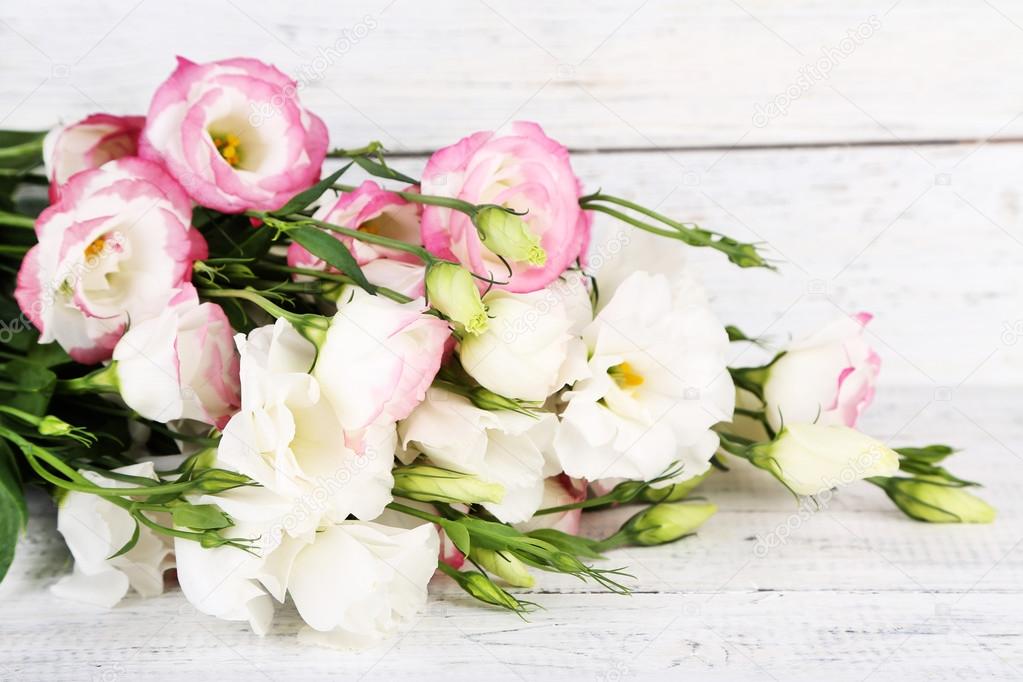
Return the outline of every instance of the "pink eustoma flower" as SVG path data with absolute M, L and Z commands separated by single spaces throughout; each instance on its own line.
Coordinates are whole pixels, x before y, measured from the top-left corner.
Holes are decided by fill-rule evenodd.
M 200 64 L 179 57 L 177 69 L 155 92 L 140 141 L 140 154 L 145 158 L 161 162 L 200 205 L 232 214 L 251 210 L 271 210 L 281 207 L 290 197 L 317 182 L 329 141 L 323 121 L 299 105 L 297 83 L 275 68 L 255 59 L 239 58 Z
M 467 214 L 440 206 L 425 206 L 422 215 L 423 244 L 432 254 L 458 261 L 476 273 L 503 282 L 497 286 L 513 292 L 536 291 L 551 283 L 584 251 L 589 239 L 591 216 L 579 208 L 581 185 L 571 167 L 567 149 L 545 135 L 538 124 L 526 122 L 512 123 L 510 133 L 478 132 L 436 152 L 427 162 L 422 183 L 422 194 L 456 198 L 474 204 L 497 204 L 522 213 L 530 231 L 539 237 L 547 259 L 541 267 L 524 262 L 510 262 L 511 277 L 502 261 L 489 250 Z
M 26 255 L 18 275 L 15 297 L 24 313 L 40 332 L 40 343 L 58 342 L 77 363 L 92 364 L 108 359 L 130 320 L 139 321 L 158 315 L 190 279 L 193 261 L 207 257 L 207 244 L 199 232 L 191 228 L 192 204 L 181 187 L 159 165 L 129 156 L 74 175 L 62 191 L 62 199 L 42 212 L 36 222 L 37 244 Z
M 188 283 L 160 315 L 132 326 L 117 343 L 112 356 L 115 361 L 120 395 L 127 405 L 146 418 L 161 422 L 185 418 L 204 422 L 222 429 L 240 406 L 239 357 L 233 338 L 234 332 L 222 308 L 211 301 L 200 304 L 194 287 Z
M 43 157 L 47 175 L 50 181 L 49 193 L 52 202 L 59 200 L 61 187 L 76 173 L 98 167 L 111 160 L 136 155 L 139 136 L 146 119 L 141 116 L 117 116 L 98 112 L 72 124 L 54 128 L 46 136 L 43 143 Z

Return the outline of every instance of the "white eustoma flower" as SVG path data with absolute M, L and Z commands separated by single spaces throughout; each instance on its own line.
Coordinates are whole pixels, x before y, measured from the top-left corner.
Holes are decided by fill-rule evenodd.
M 557 464 L 548 455 L 556 421 L 553 414 L 543 413 L 533 417 L 508 411 L 489 411 L 475 407 L 468 399 L 439 388 L 430 388 L 425 399 L 398 428 L 402 446 L 409 452 L 402 458 L 409 462 L 421 451 L 437 466 L 475 475 L 484 480 L 501 484 L 506 490 L 502 503 L 489 503 L 482 505 L 502 521 L 511 523 L 528 520 L 539 507 L 543 495 L 545 477 L 558 473 Z
M 200 498 L 197 502 L 219 504 L 237 523 L 224 534 L 258 539 L 252 553 L 228 546 L 208 550 L 189 540 L 177 541 L 179 582 L 186 597 L 199 611 L 227 620 L 247 621 L 258 635 L 268 632 L 276 603 L 283 603 L 289 594 L 308 627 L 300 637 L 316 643 L 356 649 L 376 642 L 400 628 L 426 603 L 427 585 L 438 563 L 439 538 L 432 523 L 403 528 L 358 521 L 329 522 L 322 519 L 314 528 L 292 535 L 295 524 L 306 525 L 297 516 L 302 510 L 289 508 L 288 503 L 264 488 L 248 488 Z
M 600 285 L 603 304 L 594 320 L 582 331 L 588 350 L 590 376 L 576 383 L 563 397 L 567 402 L 555 441 L 555 449 L 566 474 L 590 480 L 613 478 L 648 480 L 664 472 L 677 460 L 684 467 L 677 481 L 705 472 L 719 441 L 710 427 L 731 417 L 734 404 L 734 388 L 726 366 L 727 334 L 709 307 L 703 290 L 688 271 L 679 271 L 672 275 L 637 271 L 624 278 L 616 290 Z
M 286 320 L 280 319 L 275 325 L 258 328 L 246 337 L 239 335 L 236 339 L 241 355 L 242 409 L 227 423 L 218 451 L 218 465 L 246 474 L 275 494 L 298 502 L 313 495 L 323 499 L 324 513 L 334 520 L 341 521 L 352 515 L 362 519 L 374 519 L 391 499 L 393 452 L 379 444 L 388 439 L 387 424 L 371 437 L 360 436 L 357 446 L 350 446 L 333 406 L 322 392 L 320 383 L 310 373 L 316 354 L 315 346 L 299 334 Z
M 70 491 L 59 504 L 57 526 L 75 560 L 72 574 L 64 577 L 50 589 L 59 597 L 111 608 L 124 597 L 130 588 L 145 598 L 160 595 L 163 590 L 163 573 L 174 565 L 169 538 L 144 526 L 140 527 L 138 540 L 134 547 L 123 555 L 111 558 L 131 539 L 136 524 L 128 512 L 102 497 L 86 493 Z M 157 479 L 152 462 L 146 462 L 118 468 L 113 471 L 127 475 Z M 83 471 L 83 475 L 98 486 L 131 488 L 131 484 L 103 477 L 95 472 Z
M 588 294 L 580 277 L 572 276 L 559 279 L 544 289 L 526 294 L 516 294 L 494 289 L 484 297 L 490 319 L 489 329 L 478 335 L 466 335 L 460 343 L 459 354 L 463 368 L 484 387 L 506 397 L 530 401 L 544 401 L 549 395 L 586 374 L 586 348 L 578 337 L 578 301 L 582 299 L 586 316 L 590 314 Z

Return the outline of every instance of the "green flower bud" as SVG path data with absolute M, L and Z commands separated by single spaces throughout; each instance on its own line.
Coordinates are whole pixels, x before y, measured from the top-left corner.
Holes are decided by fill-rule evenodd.
M 546 263 L 547 255 L 540 242 L 539 237 L 530 230 L 528 224 L 518 215 L 498 206 L 488 206 L 479 211 L 475 217 L 474 223 L 486 247 L 495 254 L 516 262 L 525 262 L 538 267 L 542 266 Z
M 507 410 L 523 414 L 532 415 L 531 409 L 539 408 L 539 404 L 505 397 L 483 387 L 474 387 L 467 392 L 467 396 L 474 406 L 484 410 L 493 411 Z
M 447 262 L 436 262 L 429 266 L 425 280 L 427 296 L 431 305 L 470 334 L 477 335 L 486 331 L 489 324 L 486 310 L 475 282 L 470 272 L 461 266 Z
M 426 465 L 412 465 L 396 468 L 393 473 L 395 494 L 411 499 L 424 502 L 464 503 L 500 503 L 503 499 L 505 491 L 502 485 L 484 481 L 472 475 Z
M 642 501 L 654 503 L 669 502 L 676 502 L 686 498 L 691 492 L 707 478 L 711 470 L 702 474 L 675 484 L 660 488 L 650 487 L 645 487 L 637 498 Z
M 528 571 L 524 563 L 509 552 L 498 552 L 493 550 L 480 548 L 473 548 L 470 553 L 470 558 L 485 570 L 499 577 L 513 587 L 529 588 L 535 584 L 535 579 Z
M 196 477 L 196 490 L 214 494 L 247 485 L 252 485 L 253 481 L 248 477 L 242 474 L 220 469 L 210 469 L 204 471 Z
M 459 583 L 460 587 L 476 599 L 483 602 L 517 612 L 525 611 L 525 605 L 481 573 L 476 571 L 457 571 L 453 569 L 445 572 Z
M 602 550 L 626 544 L 645 546 L 652 546 L 673 542 L 692 533 L 717 511 L 716 505 L 709 503 L 661 503 L 649 507 L 638 513 L 625 522 L 619 531 L 602 543 Z
M 905 514 L 917 520 L 934 523 L 991 523 L 995 518 L 996 510 L 981 499 L 967 492 L 963 488 L 946 485 L 917 478 L 890 478 L 884 481 L 883 487 L 888 496 Z
M 65 436 L 73 433 L 74 427 L 55 416 L 51 415 L 45 415 L 39 422 L 37 426 L 37 430 L 40 435 L 47 436 Z

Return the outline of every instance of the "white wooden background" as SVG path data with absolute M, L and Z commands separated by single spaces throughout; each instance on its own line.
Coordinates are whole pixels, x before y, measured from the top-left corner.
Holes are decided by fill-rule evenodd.
M 1019 262 L 1023 254 L 1023 3 L 1002 0 L 766 1 L 592 0 L 588 2 L 382 0 L 378 2 L 59 1 L 7 4 L 0 11 L 0 127 L 39 129 L 98 110 L 141 114 L 155 85 L 172 70 L 174 53 L 202 60 L 245 54 L 269 60 L 303 79 L 303 100 L 324 117 L 339 147 L 380 139 L 417 169 L 424 153 L 478 129 L 498 128 L 516 118 L 534 119 L 577 152 L 574 163 L 585 183 L 657 205 L 664 211 L 746 239 L 765 241 L 783 262 L 783 276 L 737 271 L 712 254 L 696 253 L 723 320 L 782 341 L 846 311 L 866 309 L 878 315 L 870 333 L 885 359 L 883 390 L 864 427 L 895 444 L 950 441 L 966 449 L 952 463 L 958 473 L 981 480 L 1001 515 L 992 527 L 938 527 L 906 521 L 875 489 L 845 489 L 821 512 L 801 516 L 788 496 L 755 472 L 740 470 L 713 478 L 704 487 L 722 509 L 695 538 L 670 547 L 615 553 L 638 577 L 631 598 L 600 594 L 577 582 L 542 576 L 532 598 L 547 607 L 525 620 L 470 605 L 445 578 L 435 580 L 433 602 L 408 634 L 378 650 L 352 655 L 297 646 L 298 616 L 285 612 L 268 638 L 197 614 L 174 592 L 152 601 L 129 600 L 108 613 L 57 601 L 46 590 L 69 565 L 43 500 L 0 596 L 0 679 L 366 679 L 656 679 L 717 675 L 720 679 L 1023 679 L 1023 460 L 1023 290 Z M 793 527 L 785 543 L 762 556 L 754 548 L 786 523 Z M 620 512 L 590 517 L 594 534 L 617 526 Z

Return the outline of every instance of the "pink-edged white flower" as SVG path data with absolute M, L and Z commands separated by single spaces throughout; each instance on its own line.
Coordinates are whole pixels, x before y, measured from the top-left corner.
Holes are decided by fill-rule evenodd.
M 272 493 L 296 505 L 303 500 L 315 500 L 320 512 L 304 519 L 314 527 L 321 519 L 340 521 L 352 515 L 365 520 L 376 518 L 391 499 L 392 475 L 396 438 L 393 423 L 359 433 L 358 444 L 349 443 L 336 411 L 323 390 L 324 386 L 309 373 L 317 356 L 316 347 L 297 332 L 285 319 L 279 319 L 276 324 L 257 328 L 246 336 L 235 337 L 241 356 L 241 409 L 227 422 L 218 450 L 217 465 L 246 474 Z
M 879 356 L 864 338 L 864 329 L 874 316 L 862 312 L 835 321 L 812 335 L 791 344 L 780 358 L 770 366 L 763 386 L 767 420 L 777 430 L 784 424 L 810 423 L 835 424 L 854 427 L 859 417 L 873 400 L 881 362 Z
M 138 540 L 133 548 L 120 556 L 112 557 L 131 539 L 137 524 L 128 512 L 104 498 L 88 493 L 69 491 L 62 499 L 58 508 L 57 528 L 64 538 L 75 561 L 72 574 L 64 577 L 50 589 L 56 596 L 99 606 L 112 607 L 132 589 L 144 598 L 161 594 L 163 590 L 163 573 L 174 565 L 170 539 L 144 526 L 140 526 Z M 157 480 L 152 461 L 113 469 L 115 473 Z M 129 488 L 134 486 L 122 481 L 106 478 L 94 472 L 82 470 L 81 474 L 95 484 L 107 487 Z M 155 520 L 165 524 L 169 522 L 169 515 L 158 515 Z
M 544 479 L 560 472 L 550 447 L 557 420 L 552 413 L 541 413 L 534 417 L 508 411 L 488 411 L 475 407 L 467 398 L 437 387 L 429 389 L 425 400 L 398 427 L 403 452 L 398 456 L 407 463 L 421 453 L 437 466 L 478 476 L 481 480 L 501 484 L 506 491 L 501 503 L 484 503 L 484 507 L 502 521 L 515 523 L 528 520 L 540 506 L 544 490 Z
M 187 284 L 179 296 L 158 316 L 133 325 L 118 342 L 113 352 L 120 395 L 126 404 L 144 417 L 163 423 L 176 419 L 193 419 L 223 428 L 240 404 L 239 385 L 239 360 L 233 337 L 234 333 L 222 308 L 213 302 L 199 303 L 194 287 Z
M 408 202 L 397 194 L 383 189 L 375 182 L 367 180 L 354 191 L 340 194 L 337 198 L 322 204 L 313 215 L 315 219 L 343 227 L 400 240 L 412 244 L 419 244 L 420 228 L 417 205 Z M 332 232 L 327 232 L 344 243 L 361 266 L 379 258 L 385 258 L 417 264 L 421 262 L 417 257 L 406 252 L 372 244 Z M 329 268 L 323 261 L 310 253 L 301 245 L 293 242 L 288 248 L 288 261 L 290 266 L 323 270 Z
M 590 216 L 578 206 L 582 186 L 571 168 L 567 149 L 545 135 L 539 124 L 516 121 L 508 134 L 478 132 L 434 153 L 426 165 L 422 183 L 423 194 L 457 198 L 473 204 L 495 204 L 521 212 L 530 232 L 538 237 L 546 256 L 543 265 L 532 265 L 528 262 L 510 262 L 512 274 L 504 288 L 515 293 L 535 291 L 554 281 L 585 249 L 589 238 Z M 424 206 L 422 218 L 423 244 L 437 256 L 459 261 L 477 274 L 503 281 L 507 272 L 506 267 L 480 237 L 469 216 L 445 207 Z
M 374 424 L 391 424 L 408 416 L 423 399 L 439 368 L 450 332 L 446 323 L 439 318 L 425 314 L 427 307 L 422 299 L 399 303 L 352 287 L 344 293 L 319 351 L 313 373 L 323 393 L 333 406 L 345 430 L 353 434 Z
M 39 243 L 27 253 L 18 275 L 15 296 L 23 312 L 40 331 L 40 343 L 58 342 L 77 363 L 92 364 L 108 359 L 130 320 L 142 320 L 159 314 L 190 278 L 193 261 L 206 257 L 207 247 L 202 235 L 191 227 L 191 203 L 181 187 L 156 164 L 132 157 L 112 161 L 99 168 L 75 174 L 63 189 L 61 200 L 43 211 L 35 223 Z
M 176 70 L 155 92 L 140 141 L 140 156 L 162 162 L 199 205 L 234 214 L 247 210 L 273 210 L 317 181 L 328 144 L 327 132 L 322 120 L 299 105 L 296 82 L 275 68 L 255 59 L 238 58 L 198 64 L 179 57 Z
M 57 127 L 49 131 L 43 142 L 43 160 L 50 183 L 50 197 L 52 202 L 59 200 L 61 188 L 76 172 L 96 168 L 111 160 L 136 155 L 139 136 L 146 119 L 141 116 L 119 116 L 103 113 L 96 113 L 74 123 Z
M 683 478 L 691 478 L 705 471 L 719 441 L 711 426 L 732 416 L 735 391 L 726 365 L 727 333 L 709 308 L 704 291 L 688 271 L 678 272 L 673 277 L 636 270 L 612 292 L 600 287 L 602 296 L 611 296 L 582 334 L 589 351 L 589 376 L 577 382 L 562 398 L 567 401 L 554 445 L 564 470 L 570 476 L 592 480 L 611 478 L 649 480 L 663 473 L 678 461 L 683 467 Z

